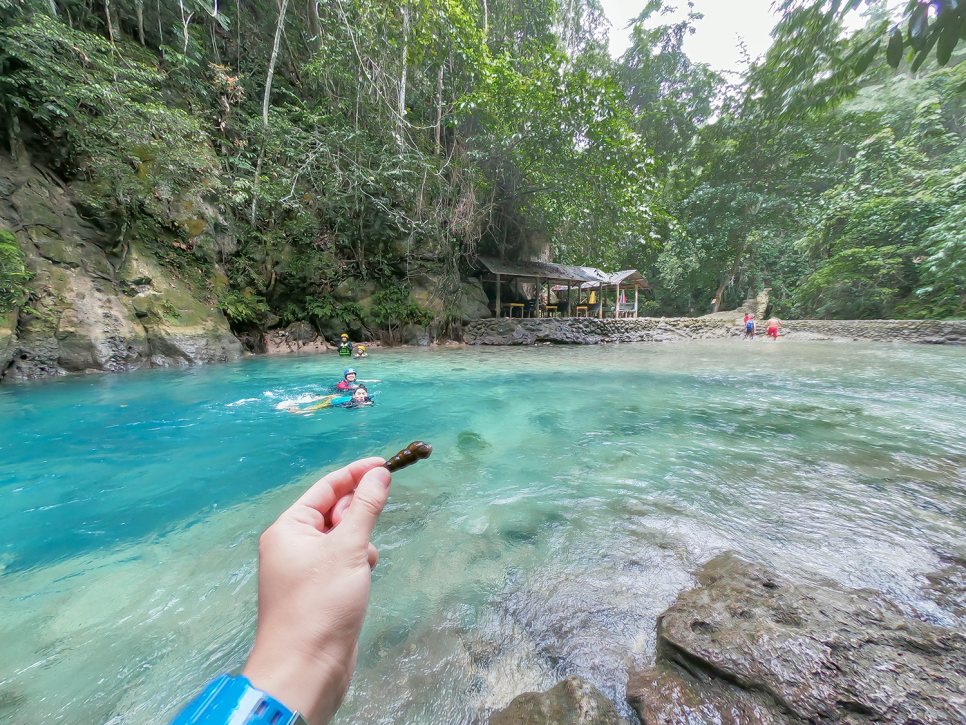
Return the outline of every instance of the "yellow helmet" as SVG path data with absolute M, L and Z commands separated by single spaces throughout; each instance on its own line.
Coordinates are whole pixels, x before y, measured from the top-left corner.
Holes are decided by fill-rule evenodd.
M 363 345 L 359 345 L 361 346 L 358 346 L 359 351 L 364 352 L 366 349 L 367 348 Z
M 341 338 L 346 339 L 348 339 L 348 334 L 346 333 L 342 333 L 341 336 Z

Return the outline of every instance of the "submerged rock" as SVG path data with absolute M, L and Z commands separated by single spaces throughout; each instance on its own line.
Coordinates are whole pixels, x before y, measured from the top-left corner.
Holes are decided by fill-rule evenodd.
M 490 719 L 490 725 L 629 725 L 620 716 L 615 706 L 591 684 L 579 677 L 569 676 L 547 691 L 524 693 L 513 699 L 507 708 L 494 714 Z
M 857 724 L 898 725 L 960 725 L 966 721 L 966 632 L 942 628 L 904 615 L 898 608 L 871 591 L 792 583 L 766 568 L 726 553 L 709 562 L 698 575 L 700 587 L 683 593 L 658 620 L 657 662 L 650 670 L 632 672 L 627 689 L 628 701 L 646 725 L 677 725 L 681 723 L 722 723 L 726 725 Z

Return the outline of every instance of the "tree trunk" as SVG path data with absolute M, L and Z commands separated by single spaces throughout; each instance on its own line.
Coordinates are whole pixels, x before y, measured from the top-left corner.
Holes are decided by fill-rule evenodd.
M 311 45 L 316 53 L 321 52 L 322 48 L 322 35 L 320 18 L 319 13 L 319 0 L 308 0 L 307 9 L 308 25 Z
M 441 152 L 441 124 L 443 105 L 442 99 L 443 89 L 443 83 L 444 75 L 443 66 L 441 65 L 438 72 L 437 85 L 437 115 L 435 127 L 435 154 L 438 156 Z
M 51 12 L 54 17 L 58 17 L 58 11 L 56 3 L 56 0 L 49 0 L 49 5 Z
M 145 43 L 143 17 L 143 0 L 136 0 L 135 4 L 137 21 L 139 41 L 143 47 Z
M 105 15 L 110 43 L 115 44 L 115 34 L 111 15 L 112 15 L 110 0 L 104 0 Z
M 263 129 L 267 132 L 269 125 L 269 110 L 271 90 L 278 54 L 281 42 L 285 15 L 289 0 L 282 0 L 279 15 L 279 19 L 277 24 L 272 53 L 270 59 L 263 98 Z
M 403 32 L 402 67 L 399 85 L 396 131 L 397 141 L 402 152 L 405 148 L 404 131 L 406 108 L 406 99 L 408 64 L 408 45 L 410 25 L 410 12 L 407 4 L 402 4 Z
M 270 59 L 263 98 L 263 139 L 257 163 L 252 196 L 252 202 L 250 215 L 251 225 L 255 224 L 257 213 L 257 196 L 261 170 L 264 159 L 265 148 L 268 140 L 269 124 L 269 112 L 271 88 L 283 31 L 285 14 L 287 10 L 288 0 L 282 0 L 274 41 L 273 49 Z
M 179 5 L 183 30 L 183 37 L 184 41 L 183 50 L 183 55 L 187 55 L 187 52 L 189 41 L 188 29 L 193 13 L 191 13 L 185 16 L 185 12 L 183 0 L 179 0 Z
M 735 259 L 728 275 L 723 280 L 716 293 L 713 306 L 713 313 L 718 313 L 724 292 L 731 283 L 736 275 L 740 264 L 741 259 L 747 243 L 747 237 L 739 246 L 737 250 Z

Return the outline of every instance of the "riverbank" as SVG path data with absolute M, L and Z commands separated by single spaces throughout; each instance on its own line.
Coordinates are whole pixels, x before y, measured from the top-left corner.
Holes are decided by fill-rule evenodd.
M 742 319 L 709 318 L 664 318 L 612 319 L 580 318 L 490 319 L 476 321 L 467 326 L 464 333 L 464 342 L 475 345 L 527 345 L 545 342 L 560 344 L 592 345 L 607 342 L 671 342 L 691 340 L 736 338 L 744 335 Z M 783 322 L 782 336 L 789 339 L 804 340 L 845 340 L 931 344 L 966 344 L 966 321 L 908 320 L 793 320 Z

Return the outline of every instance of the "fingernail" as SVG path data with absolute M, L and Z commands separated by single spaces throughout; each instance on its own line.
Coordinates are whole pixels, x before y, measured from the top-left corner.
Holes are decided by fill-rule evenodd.
M 376 475 L 380 477 L 382 483 L 386 488 L 390 487 L 392 474 L 388 470 L 382 467 L 378 467 L 372 470 Z

